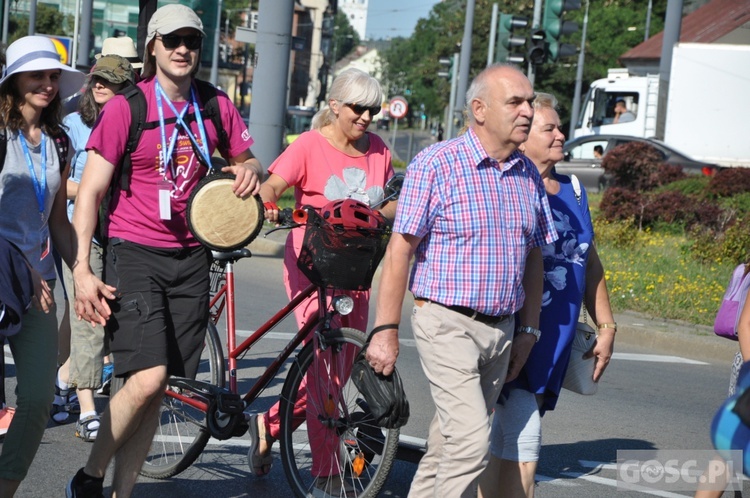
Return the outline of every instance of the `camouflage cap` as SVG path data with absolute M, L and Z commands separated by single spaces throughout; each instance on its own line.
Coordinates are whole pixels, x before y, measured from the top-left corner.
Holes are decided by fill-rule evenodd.
M 127 81 L 134 82 L 134 71 L 129 61 L 123 57 L 116 55 L 106 55 L 98 59 L 90 74 L 90 77 L 98 76 L 114 84 L 120 84 Z

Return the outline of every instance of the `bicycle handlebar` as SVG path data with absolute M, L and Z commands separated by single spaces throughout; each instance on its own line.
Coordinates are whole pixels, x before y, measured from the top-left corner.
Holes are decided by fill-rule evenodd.
M 278 230 L 295 228 L 302 225 L 306 224 L 308 216 L 307 211 L 302 209 L 283 208 L 285 209 L 279 209 L 277 222 L 278 226 L 268 231 L 264 236 L 266 236 Z

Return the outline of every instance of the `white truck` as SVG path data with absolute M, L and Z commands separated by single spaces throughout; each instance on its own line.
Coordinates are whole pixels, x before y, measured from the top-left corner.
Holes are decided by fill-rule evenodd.
M 663 142 L 697 160 L 721 165 L 750 167 L 750 142 L 747 123 L 750 119 L 750 45 L 682 43 L 674 45 Z M 607 78 L 593 81 L 583 105 L 573 138 L 591 135 L 621 135 L 651 138 L 656 136 L 659 75 L 635 76 L 629 74 L 627 69 L 610 69 Z M 615 114 L 616 103 L 622 99 L 630 115 L 618 118 Z

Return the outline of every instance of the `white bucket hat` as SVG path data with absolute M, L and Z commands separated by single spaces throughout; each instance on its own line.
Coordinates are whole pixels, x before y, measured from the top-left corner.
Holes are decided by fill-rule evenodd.
M 145 75 L 153 74 L 153 68 L 151 68 L 149 45 L 157 34 L 169 34 L 180 29 L 187 28 L 191 28 L 198 31 L 205 37 L 202 21 L 198 15 L 190 8 L 184 5 L 178 4 L 168 4 L 156 10 L 149 21 L 143 56 L 144 66 L 142 73 Z
M 141 69 L 143 64 L 137 53 L 136 47 L 132 38 L 125 36 L 120 37 L 113 37 L 107 38 L 103 41 L 101 53 L 94 56 L 97 60 L 103 56 L 110 55 L 118 55 L 126 59 L 130 62 L 133 69 Z
M 54 43 L 50 38 L 42 36 L 26 36 L 15 41 L 6 49 L 6 58 L 7 64 L 4 69 L 0 83 L 1 87 L 11 75 L 23 72 L 58 69 L 62 70 L 59 82 L 59 95 L 62 100 L 75 94 L 82 86 L 86 78 L 85 74 L 61 63 L 60 55 L 56 50 Z

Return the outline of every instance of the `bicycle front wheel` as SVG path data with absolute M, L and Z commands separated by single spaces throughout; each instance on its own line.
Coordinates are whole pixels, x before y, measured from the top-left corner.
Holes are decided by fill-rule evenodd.
M 281 428 L 280 442 L 282 463 L 290 486 L 298 497 L 315 496 L 342 496 L 375 497 L 383 485 L 392 465 L 398 447 L 399 429 L 383 429 L 374 424 L 364 397 L 349 378 L 353 361 L 365 343 L 365 334 L 355 329 L 343 328 L 325 332 L 325 349 L 319 347 L 316 341 L 310 341 L 302 350 L 292 365 L 283 387 L 280 406 Z
M 205 447 L 210 437 L 206 424 L 206 413 L 190 406 L 169 395 L 170 390 L 177 392 L 178 388 L 168 385 L 159 416 L 158 425 L 150 449 L 140 473 L 145 476 L 157 479 L 165 479 L 175 476 L 190 466 L 198 457 Z M 214 324 L 209 322 L 196 380 L 207 382 L 222 387 L 226 384 L 222 350 L 218 333 Z

